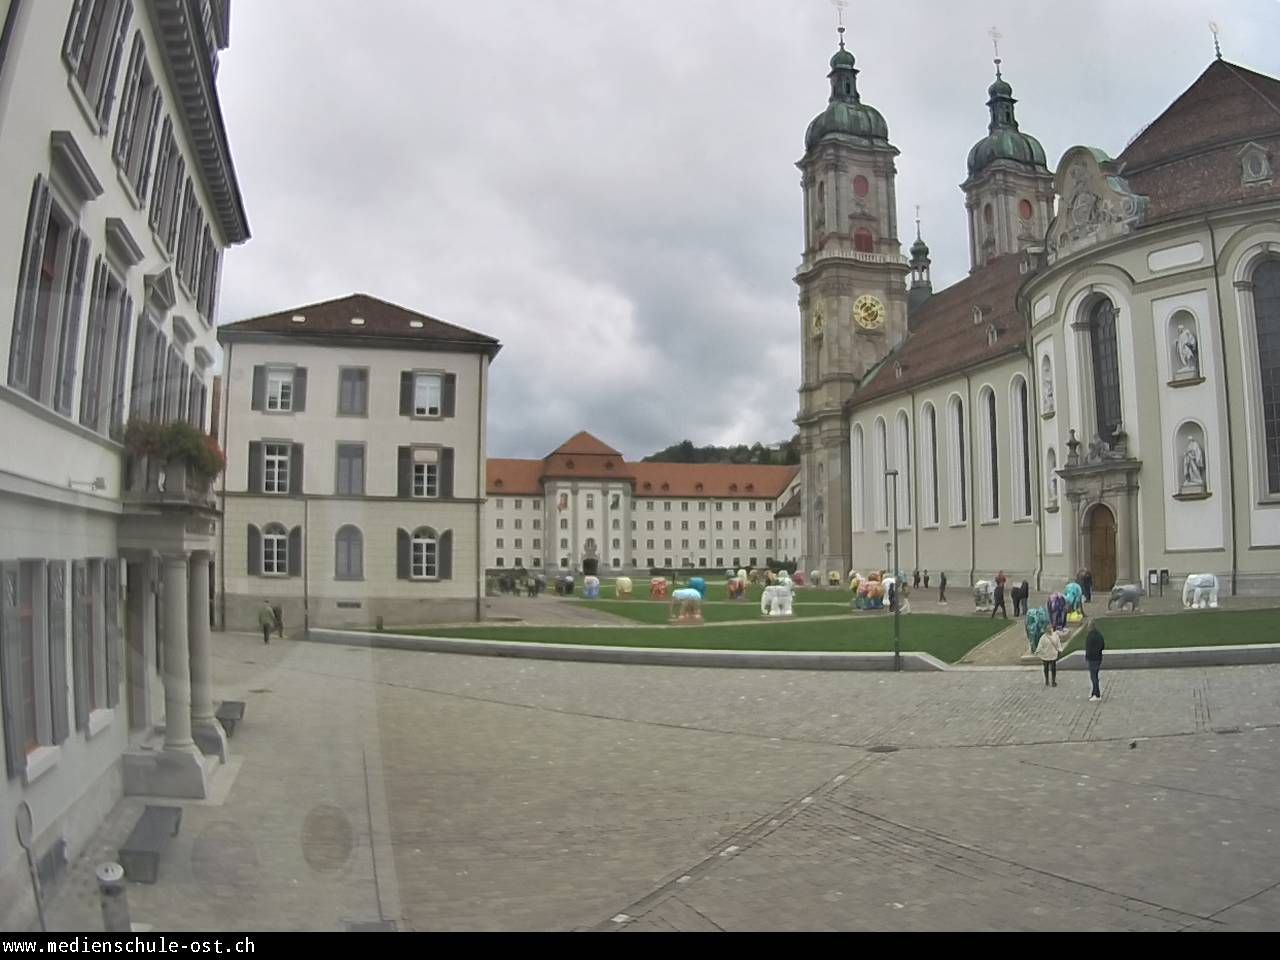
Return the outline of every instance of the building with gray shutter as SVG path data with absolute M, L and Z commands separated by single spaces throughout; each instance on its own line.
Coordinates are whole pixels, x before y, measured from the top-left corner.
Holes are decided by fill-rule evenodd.
M 253 630 L 263 599 L 283 608 L 286 633 L 310 625 L 340 626 L 399 625 L 480 619 L 484 580 L 480 542 L 485 489 L 486 396 L 489 364 L 501 347 L 496 340 L 366 295 L 359 294 L 226 325 L 217 331 L 225 352 L 221 434 L 228 455 L 222 493 L 225 520 L 220 539 L 216 606 L 227 630 Z
M 0 4 L 0 149 L 6 174 L 0 185 L 0 606 L 4 771 L 0 789 L 0 929 L 23 929 L 36 915 L 26 860 L 10 826 L 21 803 L 32 808 L 34 851 L 44 882 L 54 885 L 123 794 L 204 797 L 227 754 L 215 716 L 209 681 L 209 570 L 219 515 L 212 497 L 162 465 L 125 452 L 129 421 L 206 427 L 222 251 L 249 236 L 215 86 L 219 55 L 230 41 L 227 0 L 2 0 Z

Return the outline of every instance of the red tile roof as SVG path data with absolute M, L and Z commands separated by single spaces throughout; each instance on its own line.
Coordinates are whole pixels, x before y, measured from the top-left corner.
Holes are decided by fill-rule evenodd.
M 1225 61 L 1215 60 L 1178 99 L 1129 145 L 1118 160 L 1132 190 L 1149 198 L 1144 226 L 1210 209 L 1219 209 L 1280 197 L 1280 178 L 1273 178 L 1272 183 L 1244 185 L 1240 152 L 1251 141 L 1268 149 L 1273 166 L 1280 166 L 1280 81 Z
M 799 472 L 799 466 L 777 466 L 714 464 L 629 463 L 615 450 L 586 432 L 578 434 L 543 460 L 489 459 L 487 470 L 487 489 L 490 496 L 511 495 L 542 496 L 542 479 L 596 479 L 621 480 L 630 484 L 636 497 L 656 497 L 774 499 L 782 495 Z
M 904 391 L 938 378 L 1024 349 L 1023 321 L 1017 309 L 1016 296 L 1023 280 L 1021 270 L 1022 254 L 1011 254 L 999 258 L 957 283 L 935 294 L 922 304 L 912 318 L 914 329 L 903 343 L 872 373 L 855 394 L 855 405 Z M 994 325 L 998 335 L 995 344 L 988 344 L 988 325 Z M 981 322 L 974 322 L 974 307 L 982 310 Z M 900 364 L 901 376 L 896 375 Z
M 419 342 L 431 346 L 447 345 L 496 352 L 501 346 L 496 339 L 365 294 L 354 294 L 346 297 L 288 309 L 283 311 L 223 325 L 218 328 L 219 340 L 235 340 L 239 334 L 260 334 L 387 339 Z M 352 324 L 353 319 L 363 319 L 363 324 Z

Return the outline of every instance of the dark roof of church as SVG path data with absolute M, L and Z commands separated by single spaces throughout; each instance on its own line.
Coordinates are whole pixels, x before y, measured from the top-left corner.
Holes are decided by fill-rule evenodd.
M 868 375 L 854 396 L 853 404 L 858 407 L 871 400 L 909 390 L 933 380 L 1024 349 L 1023 322 L 1017 310 L 1016 296 L 1023 280 L 1023 254 L 1009 254 L 996 259 L 959 282 L 929 297 L 912 316 L 913 328 L 907 339 Z M 989 343 L 989 328 L 994 326 L 997 336 L 994 344 Z M 975 308 L 981 311 L 981 318 L 975 322 Z
M 1240 153 L 1252 141 L 1269 150 L 1273 169 L 1280 165 L 1280 81 L 1224 60 L 1214 60 L 1201 76 L 1127 147 L 1118 159 L 1122 174 L 1135 192 L 1150 198 L 1145 222 L 1149 224 L 1203 210 L 1218 209 L 1280 195 L 1280 177 L 1268 184 L 1244 184 Z
M 293 308 L 220 326 L 218 330 L 219 340 L 236 339 L 238 334 L 265 334 L 366 340 L 370 339 L 420 342 L 425 347 L 449 345 L 456 349 L 497 352 L 501 345 L 496 339 L 365 294 L 354 294 L 349 296 Z
M 774 515 L 775 519 L 787 519 L 801 516 L 801 494 L 798 490 Z

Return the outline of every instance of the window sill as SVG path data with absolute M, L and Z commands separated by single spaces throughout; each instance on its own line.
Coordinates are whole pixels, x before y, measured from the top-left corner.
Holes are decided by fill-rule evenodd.
M 290 575 L 286 573 L 268 573 L 264 572 L 257 575 L 258 576 L 265 579 L 280 580 L 288 579 Z
M 40 746 L 26 756 L 25 780 L 28 787 L 51 770 L 57 764 L 60 757 L 61 748 L 57 746 Z
M 135 209 L 141 211 L 145 205 L 138 196 L 137 192 L 127 175 L 121 166 L 117 162 L 116 169 L 116 174 L 120 185 L 127 199 Z
M 1191 387 L 1205 383 L 1205 377 L 1200 376 L 1193 378 L 1181 378 L 1168 381 L 1167 385 L 1172 388 L 1176 388 Z
M 437 577 L 414 577 L 410 576 L 409 581 L 416 583 L 430 583 L 441 582 L 441 578 Z
M 953 523 L 948 525 L 952 530 L 960 529 L 964 529 L 969 526 L 969 522 L 967 520 L 959 522 Z
M 105 128 L 98 116 L 95 107 L 90 103 L 87 95 L 82 88 L 72 72 L 68 74 L 67 84 L 74 100 L 81 111 L 92 133 L 97 137 L 102 137 L 105 133 Z
M 1016 525 L 1029 525 L 1034 523 L 1033 517 L 1027 516 L 1015 520 L 1012 522 Z
M 447 419 L 443 414 L 432 415 L 428 414 L 413 414 L 404 415 L 409 419 L 423 421 L 439 421 Z
M 1206 500 L 1213 495 L 1208 491 L 1199 491 L 1201 492 L 1183 493 L 1178 493 L 1173 495 L 1174 499 L 1180 501 L 1193 501 Z
M 114 717 L 114 709 L 99 709 L 91 712 L 88 719 L 88 730 L 87 735 L 88 739 L 92 739 L 112 724 Z
M 168 261 L 172 259 L 172 253 L 168 245 L 153 225 L 151 232 L 153 241 L 164 259 Z
M 364 582 L 365 578 L 362 576 L 335 576 L 334 578 L 335 582 L 342 582 L 346 583 L 359 582 Z
M 999 519 L 994 519 L 992 520 L 987 520 L 981 521 L 979 525 L 983 527 L 996 527 L 1000 526 L 1001 522 Z
M 1045 421 L 1053 419 L 1056 415 L 1056 409 L 1052 409 L 1041 412 L 1041 419 Z
M 1049 505 L 1044 508 L 1045 513 L 1052 514 L 1057 514 L 1060 510 L 1058 503 L 1054 503 Z
M 367 410 L 363 412 L 347 412 L 339 410 L 335 415 L 340 418 L 359 419 L 368 419 L 368 414 Z
M 269 409 L 264 407 L 260 412 L 271 416 L 285 415 L 285 416 L 294 414 L 296 411 L 289 409 Z

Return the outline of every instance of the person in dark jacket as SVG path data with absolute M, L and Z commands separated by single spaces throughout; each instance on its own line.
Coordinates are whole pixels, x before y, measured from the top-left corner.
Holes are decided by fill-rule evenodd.
M 1004 619 L 1008 620 L 1008 615 L 1005 600 L 1005 581 L 999 578 L 996 582 L 993 599 L 993 607 L 991 617 L 993 620 L 998 610 Z
M 919 590 L 921 583 L 921 577 L 920 572 L 918 569 L 914 571 L 912 585 L 914 589 Z
M 1090 569 L 1084 568 L 1080 577 L 1079 582 L 1083 592 L 1084 602 L 1089 603 L 1092 599 L 1093 577 Z
M 1100 683 L 1100 672 L 1105 644 L 1103 635 L 1094 621 L 1090 621 L 1085 648 L 1085 657 L 1089 670 L 1092 687 L 1090 701 L 1096 702 L 1101 700 Z
M 939 604 L 947 604 L 945 593 L 947 583 L 947 579 L 945 571 L 940 572 L 939 587 Z

